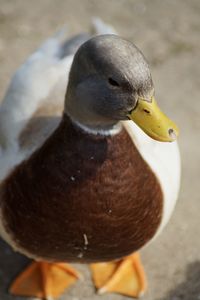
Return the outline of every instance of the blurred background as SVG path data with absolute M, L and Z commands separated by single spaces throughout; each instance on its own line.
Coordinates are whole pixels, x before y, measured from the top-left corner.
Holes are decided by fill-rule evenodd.
M 42 41 L 50 36 L 66 24 L 69 36 L 85 31 L 89 31 L 91 27 L 91 17 L 97 16 L 114 27 L 119 34 L 133 42 L 142 50 L 150 64 L 155 86 L 157 100 L 166 113 L 179 125 L 181 133 L 179 138 L 182 160 L 182 181 L 179 201 L 170 223 L 158 239 L 142 251 L 142 257 L 149 281 L 149 289 L 143 300 L 200 300 L 200 197 L 199 193 L 200 179 L 200 88 L 200 0 L 109 0 L 58 0 L 36 0 L 32 1 L 20 0 L 0 0 L 0 100 L 3 97 L 12 74 L 31 52 L 35 50 Z M 26 258 L 13 252 L 4 242 L 0 240 L 0 300 L 7 300 L 15 299 L 20 300 L 25 298 L 15 298 L 7 294 L 7 289 L 11 281 L 15 276 L 28 262 Z M 91 282 L 88 267 L 81 267 L 87 281 L 78 283 L 62 296 L 62 300 L 99 299 L 116 300 L 128 299 L 119 295 L 109 295 L 101 296 L 95 295 Z

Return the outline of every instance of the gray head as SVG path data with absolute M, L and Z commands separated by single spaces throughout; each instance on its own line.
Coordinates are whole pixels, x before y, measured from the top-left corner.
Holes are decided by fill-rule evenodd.
M 143 55 L 136 46 L 116 35 L 101 35 L 93 38 L 84 43 L 79 49 L 75 55 L 70 74 L 65 103 L 65 112 L 75 120 L 88 127 L 94 128 L 108 128 L 115 124 L 120 120 L 127 120 L 129 112 L 135 108 L 139 97 L 143 98 L 147 100 L 152 98 L 153 92 L 153 83 L 148 65 Z

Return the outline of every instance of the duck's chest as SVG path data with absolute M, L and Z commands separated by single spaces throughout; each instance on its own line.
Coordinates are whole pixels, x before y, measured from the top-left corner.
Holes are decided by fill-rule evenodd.
M 137 250 L 152 238 L 159 227 L 162 217 L 163 199 L 160 186 L 155 176 L 142 158 L 125 131 L 112 137 L 84 136 L 69 126 L 67 133 L 61 125 L 59 131 L 49 139 L 42 148 L 27 161 L 17 168 L 5 182 L 3 189 L 3 197 L 6 204 L 3 209 L 7 226 L 7 230 L 11 231 L 20 247 L 39 257 L 61 261 L 79 261 L 86 262 L 112 260 L 129 254 Z

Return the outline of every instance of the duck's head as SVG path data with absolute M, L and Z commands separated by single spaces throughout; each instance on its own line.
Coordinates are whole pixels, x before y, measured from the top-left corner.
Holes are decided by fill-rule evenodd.
M 143 55 L 137 47 L 131 43 L 115 35 L 101 35 L 93 38 L 84 43 L 79 49 L 76 54 L 71 68 L 65 102 L 65 113 L 69 115 L 73 120 L 86 127 L 98 131 L 103 131 L 111 129 L 121 120 L 133 120 L 146 134 L 159 141 L 171 141 L 175 140 L 178 134 L 178 130 L 175 124 L 162 113 L 155 102 L 153 82 L 148 65 Z

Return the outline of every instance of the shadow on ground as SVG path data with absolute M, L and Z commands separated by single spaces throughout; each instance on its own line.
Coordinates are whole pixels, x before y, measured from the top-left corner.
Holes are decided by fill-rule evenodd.
M 13 252 L 11 248 L 5 243 L 0 239 L 0 299 L 3 300 L 12 300 L 10 299 L 20 300 L 21 298 L 22 297 L 17 297 L 13 298 L 12 296 L 8 294 L 8 290 L 11 282 L 16 276 L 29 262 L 29 260 L 25 257 L 17 253 Z
M 200 298 L 200 261 L 196 261 L 188 265 L 185 278 L 185 281 L 181 283 L 178 285 L 167 294 L 164 298 L 158 300 L 199 300 Z

